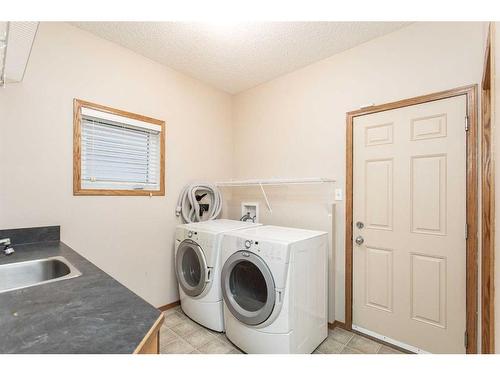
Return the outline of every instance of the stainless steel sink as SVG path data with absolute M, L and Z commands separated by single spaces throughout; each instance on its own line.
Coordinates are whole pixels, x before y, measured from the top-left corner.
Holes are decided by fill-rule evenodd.
M 28 261 L 18 262 L 0 265 L 0 293 L 44 284 L 52 282 L 64 280 L 80 276 L 81 274 L 77 269 L 62 256 L 52 257 Z

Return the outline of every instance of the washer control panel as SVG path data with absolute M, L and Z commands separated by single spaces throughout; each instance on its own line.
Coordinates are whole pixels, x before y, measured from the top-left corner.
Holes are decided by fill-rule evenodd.
M 195 230 L 187 230 L 185 233 L 185 239 L 189 239 L 198 244 L 201 248 L 206 250 L 212 246 L 211 240 L 211 236 L 203 232 L 199 232 Z
M 201 235 L 199 235 L 199 233 L 197 231 L 189 230 L 185 232 L 185 237 L 192 240 L 197 241 L 200 237 L 204 237 Z

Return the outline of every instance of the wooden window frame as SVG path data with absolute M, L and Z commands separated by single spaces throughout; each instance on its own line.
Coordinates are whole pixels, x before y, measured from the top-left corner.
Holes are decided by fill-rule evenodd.
M 466 179 L 466 198 L 468 234 L 466 241 L 466 321 L 467 342 L 466 353 L 477 353 L 478 269 L 478 253 L 477 249 L 478 241 L 478 193 L 477 185 L 478 181 L 477 172 L 478 143 L 477 128 L 477 97 L 478 85 L 476 84 L 445 91 L 365 108 L 347 113 L 346 120 L 346 188 L 345 243 L 345 326 L 346 330 L 352 330 L 353 246 L 352 239 L 353 231 L 353 122 L 355 117 L 429 102 L 464 95 L 467 99 L 467 115 L 469 119 L 469 128 L 466 141 L 466 162 L 467 166 Z
M 73 196 L 83 196 L 87 195 L 94 196 L 165 196 L 165 135 L 166 129 L 164 121 L 121 110 L 74 98 L 73 103 Z M 82 188 L 81 179 L 81 111 L 82 107 L 88 108 L 137 120 L 157 125 L 161 127 L 160 136 L 160 190 L 155 190 L 112 189 L 86 189 Z

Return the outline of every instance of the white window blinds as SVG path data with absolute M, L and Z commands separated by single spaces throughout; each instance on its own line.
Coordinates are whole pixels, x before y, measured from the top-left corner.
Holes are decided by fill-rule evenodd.
M 81 184 L 83 189 L 130 190 L 160 190 L 160 138 L 161 126 L 121 116 L 95 110 L 83 107 L 81 114 Z

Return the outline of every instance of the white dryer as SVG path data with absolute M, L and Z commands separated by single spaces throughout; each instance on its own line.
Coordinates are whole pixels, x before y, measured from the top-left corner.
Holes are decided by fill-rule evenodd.
M 272 226 L 262 226 L 254 228 L 225 233 L 222 242 L 222 289 L 224 304 L 224 315 L 226 334 L 229 340 L 246 353 L 312 353 L 328 335 L 327 319 L 327 233 L 323 232 Z
M 221 219 L 179 225 L 176 229 L 175 256 L 175 271 L 178 278 L 181 307 L 185 314 L 198 323 L 212 330 L 222 332 L 224 330 L 222 297 L 220 283 L 221 262 L 220 243 L 223 233 L 234 230 L 259 226 L 259 224 L 231 220 Z

